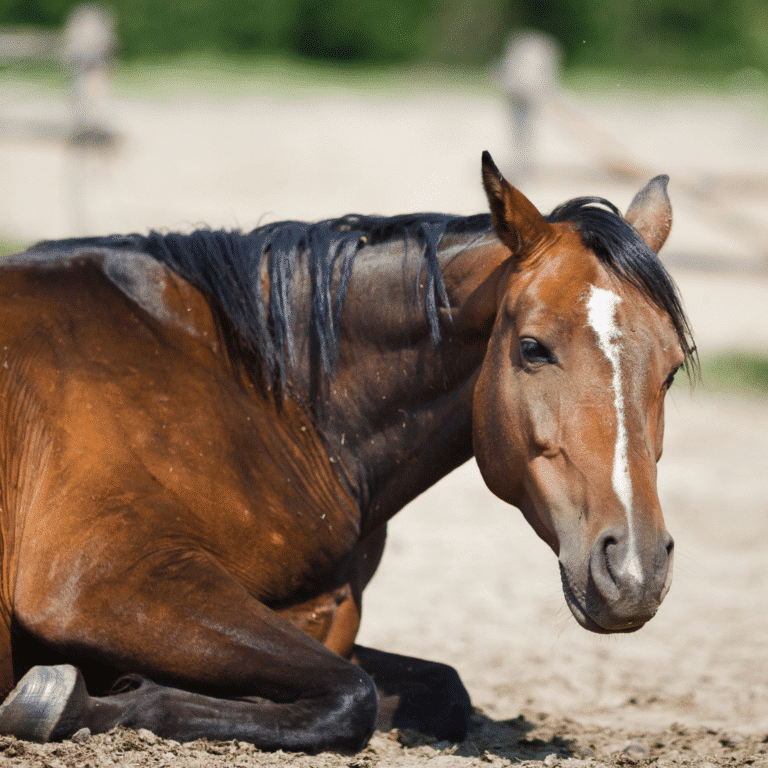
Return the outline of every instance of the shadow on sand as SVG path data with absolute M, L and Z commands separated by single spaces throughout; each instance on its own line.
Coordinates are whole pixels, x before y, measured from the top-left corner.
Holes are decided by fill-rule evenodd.
M 438 742 L 415 731 L 402 730 L 397 736 L 400 743 L 408 747 L 428 745 L 436 749 L 444 749 L 457 756 L 468 757 L 496 756 L 515 762 L 529 760 L 543 761 L 546 757 L 553 754 L 559 758 L 580 757 L 582 751 L 572 742 L 559 733 L 552 732 L 540 723 L 536 724 L 522 715 L 509 720 L 495 720 L 476 710 L 472 717 L 469 735 L 463 742 L 456 744 L 445 742 Z

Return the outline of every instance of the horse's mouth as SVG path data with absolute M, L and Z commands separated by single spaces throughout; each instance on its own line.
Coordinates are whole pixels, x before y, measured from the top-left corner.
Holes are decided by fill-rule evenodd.
M 580 626 L 592 632 L 600 634 L 631 633 L 640 629 L 645 623 L 644 621 L 624 627 L 608 628 L 604 627 L 591 617 L 587 610 L 587 603 L 586 596 L 580 594 L 572 585 L 563 564 L 559 562 L 562 587 L 566 603 Z

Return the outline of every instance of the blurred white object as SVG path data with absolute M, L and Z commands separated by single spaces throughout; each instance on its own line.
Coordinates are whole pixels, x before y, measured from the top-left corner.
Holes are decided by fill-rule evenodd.
M 556 95 L 562 61 L 562 51 L 557 41 L 549 35 L 534 31 L 521 31 L 513 34 L 508 38 L 501 66 L 501 85 L 508 98 L 512 115 L 512 124 L 515 146 L 515 166 L 513 172 L 515 178 L 532 175 L 534 164 L 536 126 L 542 106 Z
M 84 131 L 93 130 L 106 123 L 110 71 L 113 55 L 117 45 L 116 25 L 114 14 L 110 8 L 93 3 L 85 3 L 75 7 L 69 15 L 63 32 L 61 56 L 71 73 L 73 105 L 76 130 Z

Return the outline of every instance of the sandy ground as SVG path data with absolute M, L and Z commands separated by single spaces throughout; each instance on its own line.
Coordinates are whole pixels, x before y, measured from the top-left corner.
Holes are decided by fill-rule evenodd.
M 638 634 L 601 638 L 579 629 L 563 604 L 555 558 L 516 512 L 490 495 L 471 462 L 414 502 L 394 520 L 382 568 L 367 591 L 361 643 L 450 663 L 460 671 L 478 709 L 472 732 L 465 744 L 428 743 L 413 733 L 380 734 L 357 756 L 261 754 L 244 744 L 176 744 L 142 733 L 118 732 L 59 745 L 38 746 L 0 738 L 0 764 L 52 766 L 162 765 L 395 766 L 481 766 L 543 761 L 545 765 L 768 765 L 768 403 L 690 393 L 684 384 L 670 394 L 665 455 L 661 461 L 659 485 L 668 526 L 676 540 L 675 581 L 657 617 Z M 251 97 L 116 98 L 114 115 L 124 137 L 120 149 L 108 159 L 92 157 L 79 164 L 53 143 L 0 139 L 0 232 L 26 239 L 66 236 L 80 228 L 95 232 L 191 227 L 197 224 L 250 227 L 271 219 L 329 217 L 351 211 L 390 213 L 429 209 L 470 213 L 485 209 L 478 177 L 480 150 L 489 148 L 504 168 L 513 164 L 503 102 L 497 98 L 447 91 L 385 95 L 335 92 L 300 99 L 262 92 Z M 672 264 L 728 264 L 729 273 L 674 268 L 702 352 L 731 348 L 768 349 L 768 283 L 765 266 L 768 195 L 760 180 L 768 177 L 768 112 L 749 96 L 642 98 L 621 94 L 586 99 L 568 96 L 569 104 L 612 136 L 638 167 L 670 174 L 676 224 L 666 250 Z M 608 176 L 596 164 L 601 148 L 578 142 L 552 111 L 539 126 L 539 146 L 547 146 L 546 159 L 521 187 L 543 210 L 576 194 L 598 193 L 625 207 L 641 182 Z M 43 101 L 18 98 L 18 83 L 4 85 L 8 109 L 34 111 Z M 83 183 L 84 198 L 74 207 L 68 194 L 73 183 Z M 61 103 L 47 100 L 48 115 L 64 109 Z

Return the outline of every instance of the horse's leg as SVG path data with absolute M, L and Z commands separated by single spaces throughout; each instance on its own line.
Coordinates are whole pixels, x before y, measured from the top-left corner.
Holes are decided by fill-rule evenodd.
M 414 729 L 424 734 L 454 741 L 462 741 L 466 736 L 472 711 L 470 698 L 455 669 L 445 664 L 389 653 L 355 645 L 352 660 L 368 673 L 375 682 L 379 697 L 378 729 L 385 730 L 393 727 Z
M 249 595 L 244 588 L 210 557 L 196 551 L 171 550 L 134 557 L 121 568 L 112 561 L 111 573 L 85 571 L 70 583 L 78 586 L 66 592 L 35 589 L 32 581 L 21 592 L 16 607 L 19 623 L 30 633 L 74 660 L 81 657 L 111 665 L 118 673 L 134 672 L 155 681 L 114 696 L 92 698 L 83 691 L 82 680 L 64 674 L 66 690 L 56 695 L 58 712 L 45 711 L 52 726 L 47 737 L 62 738 L 85 726 L 101 731 L 116 725 L 144 728 L 181 741 L 202 737 L 250 741 L 262 748 L 316 751 L 324 749 L 355 750 L 365 745 L 376 719 L 376 692 L 373 682 L 360 669 L 318 643 Z M 38 720 L 37 700 L 18 689 L 0 717 L 0 730 L 8 730 L 3 724 Z M 31 680 L 31 688 L 41 688 L 39 681 Z
M 140 675 L 127 675 L 116 681 L 114 694 L 101 697 L 89 696 L 81 671 L 72 665 L 34 666 L 22 679 L 0 708 L 0 733 L 15 735 L 26 740 L 41 742 L 57 741 L 69 737 L 83 727 L 94 733 L 103 733 L 116 726 L 138 729 L 145 728 L 162 737 L 183 741 L 205 738 L 220 740 L 238 739 L 253 742 L 265 749 L 281 748 L 308 751 L 327 749 L 354 751 L 363 746 L 368 736 L 360 743 L 348 738 L 333 740 L 330 734 L 310 743 L 306 739 L 306 721 L 318 713 L 309 700 L 292 703 L 295 709 L 304 709 L 304 722 L 288 722 L 286 703 L 257 697 L 220 698 L 156 683 Z M 277 740 L 264 739 L 265 726 L 278 719 L 285 723 L 286 732 Z M 333 729 L 338 723 L 327 721 L 320 726 Z

